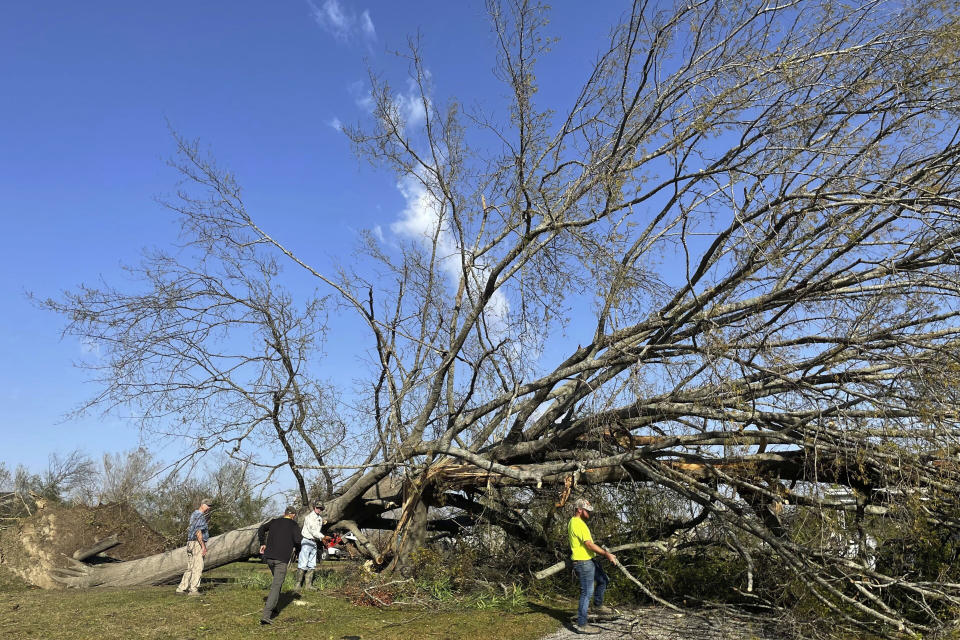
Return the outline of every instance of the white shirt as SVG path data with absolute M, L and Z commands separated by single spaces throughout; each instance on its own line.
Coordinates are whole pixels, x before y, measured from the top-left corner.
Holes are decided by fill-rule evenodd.
M 305 518 L 301 533 L 304 538 L 319 541 L 323 536 L 321 529 L 324 520 L 312 509 Z

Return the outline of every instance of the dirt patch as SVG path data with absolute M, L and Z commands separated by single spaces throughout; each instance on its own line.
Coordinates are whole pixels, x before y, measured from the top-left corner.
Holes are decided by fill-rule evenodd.
M 31 584 L 46 588 L 54 588 L 60 586 L 50 575 L 51 569 L 69 569 L 77 564 L 71 557 L 76 550 L 88 547 L 109 536 L 116 535 L 121 543 L 106 552 L 108 559 L 129 560 L 157 554 L 167 550 L 162 536 L 151 529 L 134 509 L 121 502 L 94 507 L 82 505 L 47 505 L 39 509 L 32 515 L 0 533 L 0 563 Z

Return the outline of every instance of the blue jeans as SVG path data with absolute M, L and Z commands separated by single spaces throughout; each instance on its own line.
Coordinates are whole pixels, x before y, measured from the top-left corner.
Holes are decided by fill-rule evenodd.
M 602 606 L 605 591 L 609 582 L 609 578 L 597 560 L 593 559 L 573 562 L 574 570 L 579 580 L 580 590 L 577 623 L 581 627 L 587 624 L 588 617 L 587 613 L 590 601 L 592 596 L 596 606 Z
M 298 569 L 306 571 L 315 569 L 317 562 L 318 550 L 316 542 L 312 539 L 304 538 L 301 543 L 301 549 L 298 558 Z

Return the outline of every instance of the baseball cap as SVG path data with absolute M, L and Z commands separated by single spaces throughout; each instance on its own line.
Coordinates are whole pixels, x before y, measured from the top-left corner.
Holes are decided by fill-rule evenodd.
M 590 502 L 586 499 L 582 498 L 578 499 L 574 502 L 574 509 L 582 509 L 591 513 L 594 509 Z

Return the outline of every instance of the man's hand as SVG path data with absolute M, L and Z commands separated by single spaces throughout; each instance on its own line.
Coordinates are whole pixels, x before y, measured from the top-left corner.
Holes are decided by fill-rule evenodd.
M 584 546 L 595 553 L 605 556 L 614 565 L 618 564 L 616 556 L 591 540 L 584 541 Z
M 207 548 L 204 544 L 202 547 L 202 555 L 204 558 L 207 554 Z
M 259 549 L 259 554 L 262 555 L 265 553 L 266 545 L 261 545 Z

